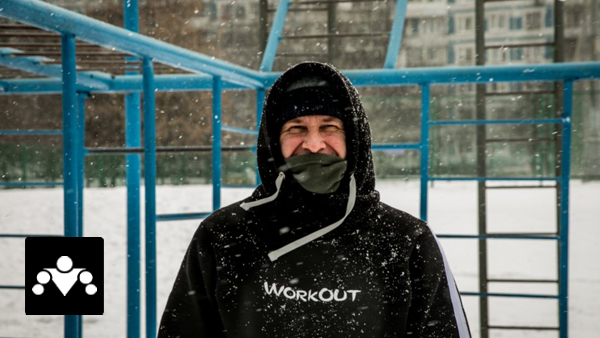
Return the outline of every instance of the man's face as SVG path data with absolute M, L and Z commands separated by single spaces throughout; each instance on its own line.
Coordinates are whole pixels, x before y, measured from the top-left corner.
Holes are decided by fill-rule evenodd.
M 286 122 L 283 126 L 280 133 L 280 141 L 281 149 L 284 159 L 294 156 L 310 153 L 317 153 L 333 155 L 345 159 L 346 153 L 345 133 L 343 123 L 339 118 L 323 115 L 312 115 L 299 117 Z

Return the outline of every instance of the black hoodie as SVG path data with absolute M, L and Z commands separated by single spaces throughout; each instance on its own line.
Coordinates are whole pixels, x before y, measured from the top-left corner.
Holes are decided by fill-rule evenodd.
M 259 133 L 257 158 L 262 183 L 249 198 L 218 210 L 201 223 L 190 244 L 169 298 L 159 329 L 159 338 L 176 337 L 429 337 L 471 337 L 457 290 L 442 252 L 435 237 L 423 221 L 380 202 L 375 186 L 369 124 L 356 90 L 344 76 L 330 65 L 312 62 L 306 62 L 289 69 L 274 84 L 266 100 Z M 286 89 L 307 79 L 324 81 L 338 97 L 345 129 L 348 166 L 339 189 L 335 193 L 320 195 L 303 190 L 287 170 L 280 150 L 277 117 Z M 292 249 L 285 246 L 304 241 Z M 323 229 L 330 229 L 325 234 L 315 235 Z

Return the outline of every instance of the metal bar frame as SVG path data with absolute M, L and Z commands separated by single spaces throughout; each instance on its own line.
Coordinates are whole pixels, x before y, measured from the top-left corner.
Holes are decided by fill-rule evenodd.
M 152 57 L 154 61 L 177 68 L 199 73 L 221 76 L 224 80 L 240 84 L 249 88 L 262 87 L 262 77 L 259 72 L 227 62 L 220 60 L 170 44 L 99 21 L 38 0 L 19 1 L 5 0 L 0 0 L 1 16 L 52 32 L 74 34 L 80 40 L 99 45 L 111 49 L 144 57 Z M 53 15 L 42 15 L 48 13 Z
M 78 146 L 79 140 L 77 126 L 77 102 L 76 79 L 75 44 L 75 39 L 73 34 L 61 34 L 63 94 L 62 98 L 63 140 L 63 169 L 64 185 L 63 189 L 64 207 L 64 237 L 78 237 L 78 221 L 79 212 L 78 208 L 79 194 L 78 183 L 79 185 L 78 150 Z M 80 316 L 76 315 L 65 315 L 64 320 L 64 338 L 77 338 L 81 337 L 81 323 Z
M 157 334 L 157 316 L 156 293 L 156 137 L 155 104 L 154 77 L 152 59 L 144 56 L 143 61 L 144 93 L 144 124 L 143 128 L 144 160 L 145 209 L 145 250 L 146 304 L 146 338 L 155 338 Z
M 141 154 L 127 154 L 126 159 L 127 212 L 127 338 L 140 338 L 141 332 L 141 221 L 140 214 L 141 210 L 140 199 L 141 175 Z M 140 92 L 130 92 L 125 95 L 125 144 L 127 148 L 136 148 L 141 147 L 141 121 Z M 123 4 L 124 28 L 135 33 L 139 32 L 139 5 L 138 0 L 125 0 Z M 137 71 L 128 71 L 125 76 L 139 76 Z
M 568 245 L 570 154 L 572 126 L 573 81 L 598 78 L 600 74 L 600 62 L 564 63 L 558 65 L 542 65 L 440 68 L 400 70 L 391 69 L 346 71 L 345 73 L 356 86 L 387 86 L 420 84 L 422 88 L 422 139 L 418 145 L 385 145 L 385 147 L 421 150 L 421 180 L 474 180 L 479 181 L 512 180 L 556 181 L 560 183 L 560 227 L 558 236 L 522 236 L 500 235 L 471 236 L 467 235 L 440 235 L 441 238 L 484 238 L 558 240 L 560 251 L 559 306 L 560 338 L 566 337 L 568 330 Z M 22 67 L 36 73 L 63 79 L 0 80 L 0 90 L 6 94 L 29 93 L 63 93 L 63 113 L 65 236 L 77 236 L 82 234 L 77 224 L 82 212 L 78 209 L 83 201 L 79 198 L 82 172 L 78 160 L 82 155 L 78 148 L 82 148 L 81 121 L 78 122 L 78 89 L 88 92 L 111 92 L 144 91 L 145 109 L 144 141 L 146 189 L 146 209 L 147 273 L 147 335 L 152 338 L 156 335 L 155 280 L 155 227 L 157 218 L 155 205 L 156 161 L 156 149 L 154 115 L 154 90 L 213 90 L 213 109 L 219 113 L 219 117 L 214 119 L 216 132 L 213 142 L 213 168 L 219 173 L 215 185 L 221 186 L 220 177 L 220 99 L 222 89 L 257 88 L 257 126 L 265 88 L 270 86 L 280 73 L 261 73 L 218 61 L 207 59 L 203 55 L 187 51 L 137 34 L 127 33 L 113 27 L 36 0 L 18 3 L 0 0 L 3 16 L 48 30 L 61 33 L 62 67 L 40 69 L 40 60 L 2 56 L 2 62 L 9 63 L 15 68 Z M 429 177 L 427 169 L 429 126 L 445 124 L 469 124 L 510 123 L 507 121 L 429 121 L 429 97 L 431 84 L 537 81 L 564 81 L 563 111 L 560 119 L 509 121 L 511 123 L 559 123 L 562 129 L 561 177 L 541 178 Z M 77 73 L 75 58 L 75 35 L 84 40 L 143 56 L 143 77 L 137 75 L 117 77 L 109 81 L 102 73 L 82 76 Z M 174 75 L 154 77 L 151 56 L 164 63 L 184 69 L 176 60 L 174 65 L 161 59 L 174 56 L 179 60 L 191 61 L 191 70 L 211 75 Z M 81 335 L 81 320 L 76 316 L 65 316 L 65 336 L 71 338 Z M 427 215 L 427 187 L 421 190 L 421 215 L 425 220 Z M 55 18 L 38 14 L 55 12 Z M 165 221 L 173 215 L 161 215 Z M 63 70 L 59 76 L 55 69 Z M 30 15 L 34 10 L 37 15 Z
M 264 52 L 259 70 L 264 72 L 272 70 L 276 53 L 285 23 L 285 19 L 290 6 L 290 0 L 280 0 L 275 15 Z
M 398 55 L 399 54 L 401 45 L 405 19 L 407 10 L 408 0 L 396 0 L 396 6 L 394 14 L 393 22 L 391 30 L 387 49 L 386 56 L 384 63 L 383 68 L 391 69 L 395 68 L 396 63 Z
M 216 76 L 213 80 L 212 105 L 213 115 L 212 122 L 212 131 L 213 135 L 212 142 L 212 176 L 213 196 L 212 201 L 213 211 L 219 209 L 221 204 L 221 189 L 222 179 L 221 175 L 222 165 L 221 143 L 222 135 L 222 126 L 221 122 L 222 112 L 222 79 Z
M 565 79 L 572 79 L 573 81 L 600 78 L 600 62 L 582 62 L 574 63 L 498 66 L 440 67 L 400 69 L 376 69 L 348 70 L 342 71 L 356 87 L 391 86 L 413 85 L 427 83 L 431 85 L 444 84 L 507 82 L 559 81 Z M 28 79 L 0 80 L 0 95 L 28 95 L 58 94 L 62 92 L 60 79 L 47 79 Z M 155 75 L 156 91 L 212 91 L 212 76 L 192 74 Z M 118 93 L 139 92 L 143 91 L 143 77 L 139 75 L 120 75 L 115 77 L 108 84 L 107 89 L 79 87 L 79 91 L 86 91 L 90 93 Z M 281 72 L 266 72 L 261 73 L 263 84 L 261 89 L 268 89 L 281 74 Z M 241 90 L 247 88 L 238 84 L 227 82 L 223 82 L 223 90 Z

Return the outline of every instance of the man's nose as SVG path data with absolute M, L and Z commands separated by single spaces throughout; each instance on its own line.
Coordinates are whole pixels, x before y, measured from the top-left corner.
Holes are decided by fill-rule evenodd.
M 325 144 L 323 139 L 321 135 L 318 131 L 309 131 L 306 136 L 302 145 L 303 148 L 311 152 L 312 153 L 317 153 L 322 150 L 325 149 Z

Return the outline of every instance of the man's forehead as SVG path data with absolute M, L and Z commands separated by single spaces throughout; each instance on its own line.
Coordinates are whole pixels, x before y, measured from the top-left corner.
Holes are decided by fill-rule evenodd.
M 338 118 L 333 116 L 325 115 L 308 115 L 310 116 L 305 116 L 297 117 L 286 122 L 286 124 L 289 123 L 305 123 L 309 121 L 309 120 L 313 120 L 315 119 L 321 122 L 343 122 Z

